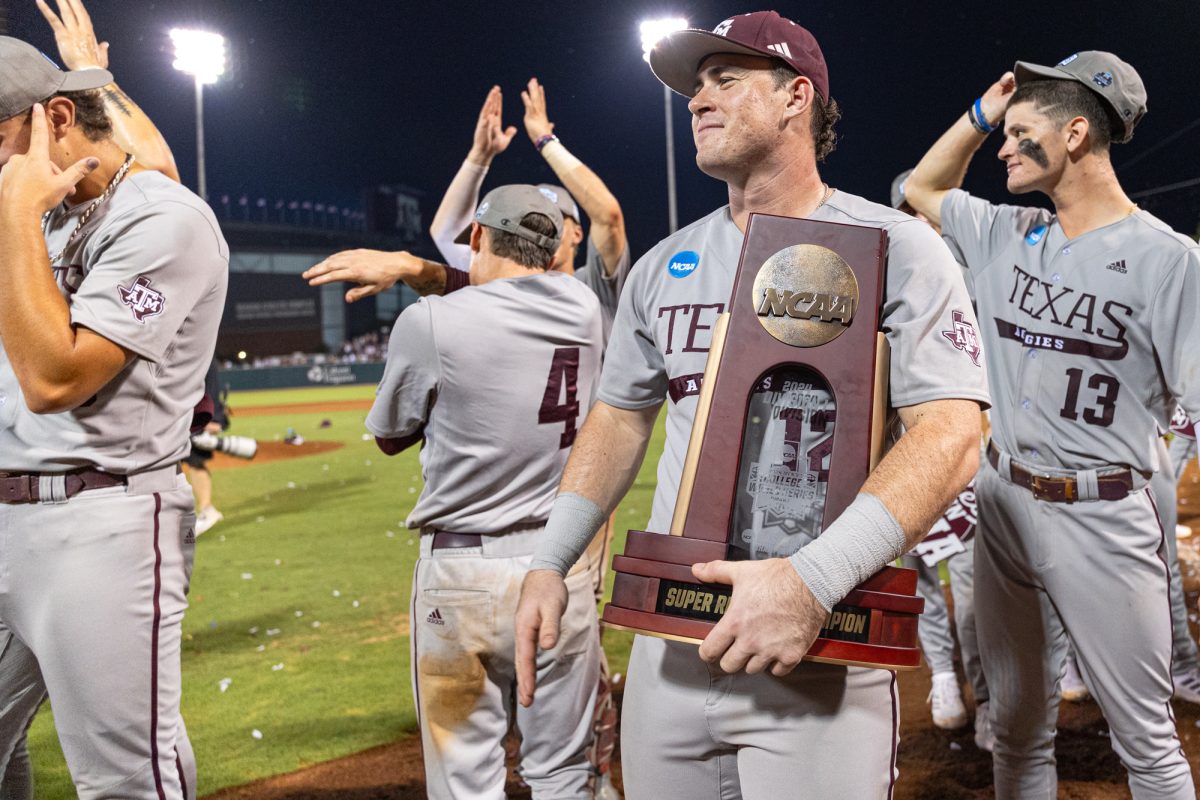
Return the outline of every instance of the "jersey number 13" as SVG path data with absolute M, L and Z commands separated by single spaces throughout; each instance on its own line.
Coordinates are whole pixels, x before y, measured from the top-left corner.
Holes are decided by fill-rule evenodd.
M 1098 394 L 1095 400 L 1095 407 L 1084 408 L 1081 415 L 1085 423 L 1106 428 L 1112 424 L 1115 412 L 1115 405 L 1120 387 L 1118 380 L 1111 376 L 1097 373 L 1090 376 L 1087 383 L 1089 389 L 1097 390 Z M 1080 416 L 1078 409 L 1080 391 L 1083 380 L 1083 370 L 1078 368 L 1067 369 L 1068 387 L 1065 402 L 1060 412 L 1061 416 L 1070 420 L 1078 420 Z

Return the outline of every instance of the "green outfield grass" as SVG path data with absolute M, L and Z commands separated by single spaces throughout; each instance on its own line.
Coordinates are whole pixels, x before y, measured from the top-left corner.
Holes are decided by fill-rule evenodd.
M 226 519 L 198 540 L 189 609 L 184 622 L 184 714 L 200 767 L 200 794 L 349 754 L 402 737 L 416 729 L 408 677 L 408 614 L 411 573 L 418 551 L 416 538 L 402 523 L 422 487 L 416 448 L 390 459 L 364 438 L 363 411 L 236 417 L 232 432 L 268 441 L 282 437 L 289 426 L 308 439 L 344 442 L 338 451 L 215 473 L 215 503 Z M 29 746 L 34 759 L 39 799 L 75 797 L 48 710 L 45 706 L 29 733 Z M 625 528 L 643 526 L 649 515 L 663 433 L 661 421 L 637 482 L 618 513 L 618 549 L 623 546 Z M 229 398 L 233 408 L 372 398 L 373 385 L 245 393 Z M 609 630 L 604 639 L 614 671 L 624 672 L 632 636 Z M 333 427 L 317 427 L 327 418 Z

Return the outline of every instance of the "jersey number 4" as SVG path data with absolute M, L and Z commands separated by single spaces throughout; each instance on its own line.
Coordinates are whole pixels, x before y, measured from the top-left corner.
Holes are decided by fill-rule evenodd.
M 1099 392 L 1095 402 L 1097 408 L 1085 408 L 1082 412 L 1083 419 L 1086 423 L 1106 428 L 1112 424 L 1115 413 L 1115 406 L 1120 386 L 1116 378 L 1102 374 L 1092 374 L 1088 380 L 1088 387 Z M 1083 370 L 1077 368 L 1067 369 L 1067 375 L 1069 380 L 1066 399 L 1059 415 L 1070 420 L 1078 420 L 1080 415 L 1078 409 L 1079 394 L 1083 378 Z
M 564 429 L 560 438 L 559 449 L 569 448 L 576 438 L 576 425 L 580 407 L 577 397 L 577 383 L 580 355 L 579 347 L 556 348 L 554 353 L 545 390 L 538 414 L 538 424 L 563 423 Z

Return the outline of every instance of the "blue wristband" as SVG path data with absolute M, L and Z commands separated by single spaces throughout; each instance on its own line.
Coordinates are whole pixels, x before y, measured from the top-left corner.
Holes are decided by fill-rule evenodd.
M 996 126 L 992 125 L 987 119 L 983 113 L 981 105 L 982 97 L 976 99 L 973 106 L 975 127 L 983 133 L 988 134 L 996 130 Z

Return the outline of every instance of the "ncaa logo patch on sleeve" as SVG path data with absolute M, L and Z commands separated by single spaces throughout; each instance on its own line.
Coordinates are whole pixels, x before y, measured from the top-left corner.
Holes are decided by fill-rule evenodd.
M 688 250 L 677 252 L 668 261 L 667 268 L 670 275 L 676 278 L 685 278 L 692 274 L 698 267 L 700 258 L 698 253 Z
M 1033 246 L 1038 244 L 1044 236 L 1048 229 L 1047 225 L 1038 225 L 1027 234 L 1025 238 L 1026 245 Z

